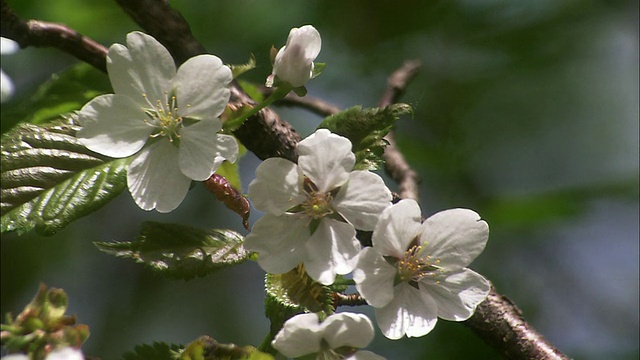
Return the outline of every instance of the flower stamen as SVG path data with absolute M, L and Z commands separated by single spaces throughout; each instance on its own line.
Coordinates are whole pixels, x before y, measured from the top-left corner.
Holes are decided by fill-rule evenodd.
M 317 187 L 309 178 L 305 177 L 303 181 L 303 192 L 307 199 L 301 204 L 303 212 L 309 217 L 316 220 L 331 214 L 335 211 L 331 208 L 331 203 L 333 199 L 333 195 L 330 193 L 324 193 L 319 191 Z
M 396 282 L 406 282 L 415 283 L 428 276 L 436 276 L 444 271 L 441 267 L 437 265 L 440 262 L 438 258 L 435 262 L 431 262 L 431 256 L 429 255 L 424 256 L 423 253 L 425 249 L 422 245 L 412 245 L 405 253 L 402 258 L 397 259 L 395 265 L 397 269 Z
M 186 116 L 180 114 L 178 107 L 177 99 L 175 95 L 170 96 L 166 91 L 164 100 L 157 99 L 155 105 L 151 102 L 146 93 L 141 94 L 149 106 L 149 108 L 145 110 L 145 112 L 149 119 L 144 119 L 144 122 L 154 127 L 158 128 L 158 131 L 150 135 L 151 138 L 162 137 L 168 137 L 168 140 L 178 146 L 181 137 L 179 131 L 184 125 L 183 121 Z M 185 105 L 188 111 L 190 104 Z

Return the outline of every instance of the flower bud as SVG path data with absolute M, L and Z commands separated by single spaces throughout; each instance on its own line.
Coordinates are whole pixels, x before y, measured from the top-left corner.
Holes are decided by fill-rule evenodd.
M 299 28 L 295 28 L 291 29 L 285 46 L 280 49 L 276 55 L 273 67 L 273 75 L 277 77 L 280 81 L 287 82 L 294 87 L 300 87 L 306 84 L 311 78 L 313 74 L 314 64 L 313 62 L 319 54 L 321 47 L 321 38 L 319 33 L 312 25 L 306 25 Z

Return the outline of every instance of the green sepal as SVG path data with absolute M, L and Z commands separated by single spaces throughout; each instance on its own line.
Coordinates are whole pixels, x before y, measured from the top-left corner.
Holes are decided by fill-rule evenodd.
M 314 70 L 313 68 L 311 79 L 313 79 L 319 76 L 324 70 L 326 66 L 326 63 L 321 63 L 315 62 L 314 65 Z
M 266 360 L 273 360 L 274 358 L 269 354 L 262 352 L 251 346 L 246 346 L 242 347 L 234 344 L 220 344 L 215 340 L 208 336 L 203 336 L 188 344 L 178 357 L 179 360 Z
M 378 169 L 382 166 L 383 162 L 382 156 L 387 143 L 383 138 L 391 130 L 393 125 L 401 115 L 412 113 L 412 109 L 410 105 L 400 103 L 382 108 L 374 108 L 362 109 L 361 106 L 356 106 L 326 118 L 319 124 L 318 129 L 323 128 L 328 129 L 332 132 L 345 137 L 351 141 L 352 145 L 352 150 L 356 157 L 355 170 L 374 170 Z
M 297 96 L 302 97 L 303 97 L 307 94 L 307 90 L 305 86 L 299 86 L 301 87 L 297 87 L 293 88 L 293 91 Z
M 121 356 L 125 360 L 176 360 L 178 359 L 183 348 L 183 346 L 174 344 L 167 344 L 163 342 L 153 342 L 153 344 L 144 344 L 136 345 L 133 350 L 125 353 Z
M 28 124 L 22 124 L 2 136 L 0 170 L 2 200 L 0 204 L 0 232 L 16 231 L 23 233 L 32 229 L 42 235 L 51 235 L 75 220 L 97 210 L 123 192 L 126 187 L 126 172 L 129 159 L 113 159 L 94 153 L 80 144 L 74 133 L 80 128 L 70 119 L 39 126 Z
M 243 236 L 233 230 L 205 229 L 200 229 L 185 225 L 154 222 L 141 223 L 141 230 L 137 239 L 132 242 L 99 242 L 93 243 L 102 251 L 123 258 L 129 258 L 157 272 L 172 278 L 189 280 L 195 277 L 202 277 L 220 269 L 238 264 L 247 260 L 249 254 L 243 247 Z
M 238 65 L 234 64 L 230 64 L 228 65 L 232 72 L 234 80 L 235 79 L 240 75 L 255 68 L 256 68 L 256 59 L 254 55 L 255 54 L 250 54 L 250 57 L 247 63 Z

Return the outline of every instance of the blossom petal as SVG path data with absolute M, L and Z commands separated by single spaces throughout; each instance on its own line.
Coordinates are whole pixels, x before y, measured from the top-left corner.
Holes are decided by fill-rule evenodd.
M 307 226 L 308 220 L 297 215 L 293 214 L 285 214 L 277 216 L 266 214 L 255 223 L 250 234 L 246 236 L 244 246 L 247 250 L 259 253 L 257 261 L 261 268 L 270 273 L 277 274 L 283 273 L 289 271 L 302 262 L 306 255 L 306 250 L 304 245 L 310 236 L 309 230 Z
M 347 312 L 333 314 L 322 323 L 324 338 L 331 349 L 336 349 L 345 346 L 359 348 L 366 347 L 374 338 L 374 328 L 369 318 L 366 315 Z
M 293 28 L 289 34 L 286 45 L 279 50 L 274 61 L 274 67 L 273 72 L 280 80 L 288 82 L 294 87 L 302 86 L 311 78 L 314 66 L 313 62 L 320 52 L 321 46 L 321 37 L 317 30 L 311 25 L 307 25 L 300 28 Z
M 141 151 L 132 161 L 128 169 L 127 179 L 129 190 L 138 206 L 144 210 L 151 210 L 155 208 L 158 212 L 165 213 L 172 211 L 183 201 L 190 186 L 191 180 L 182 173 L 178 165 L 178 149 L 166 139 L 162 139 Z
M 421 211 L 417 202 L 411 199 L 405 199 L 385 209 L 382 213 L 372 235 L 372 244 L 383 256 L 392 256 L 399 259 L 403 256 L 409 245 L 418 235 L 420 231 L 421 217 Z
M 289 46 L 297 44 L 303 46 L 304 51 L 303 55 L 305 59 L 313 61 L 319 54 L 321 50 L 321 37 L 318 31 L 311 25 L 306 25 L 299 28 L 293 28 L 290 32 L 286 45 Z
M 146 117 L 143 109 L 127 96 L 109 94 L 98 96 L 82 107 L 78 115 L 78 120 L 82 126 L 76 135 L 80 142 L 89 149 L 98 153 L 111 157 L 120 158 L 132 155 L 139 151 L 147 141 L 154 130 L 154 128 L 143 121 Z
M 420 283 L 420 286 L 425 286 L 437 304 L 438 317 L 446 320 L 457 321 L 462 321 L 468 319 L 474 313 L 476 308 L 481 302 L 485 300 L 490 290 L 490 283 L 481 275 L 469 269 L 465 268 L 460 271 L 449 275 L 445 278 L 440 278 L 438 283 L 433 279 L 427 278 Z
M 382 308 L 376 308 L 375 311 L 377 322 L 383 334 L 390 339 L 401 339 L 405 334 L 409 337 L 417 337 L 425 335 L 434 328 L 437 321 L 437 310 L 435 301 L 425 292 L 421 291 L 406 283 L 403 283 L 396 286 L 396 291 L 394 299 L 389 304 Z
M 13 94 L 15 89 L 12 81 L 10 77 L 1 69 L 0 70 L 0 102 L 8 101 Z
M 218 136 L 215 132 L 219 131 L 222 125 L 220 120 L 216 118 L 208 118 L 181 129 L 180 134 L 181 138 L 180 143 L 179 161 L 182 172 L 188 177 L 195 180 L 202 181 L 207 179 L 215 172 L 222 161 L 215 162 L 217 157 L 223 157 L 220 151 L 221 147 L 225 154 L 229 154 L 235 145 L 236 152 L 233 157 L 235 161 L 238 147 L 233 138 L 229 136 L 234 143 L 220 144 Z M 233 147 L 228 149 L 224 148 L 225 145 Z
M 234 137 L 230 135 L 220 134 L 215 135 L 216 150 L 216 154 L 214 164 L 215 173 L 217 169 L 225 160 L 231 163 L 235 163 L 238 157 L 239 149 L 238 143 Z
M 115 93 L 130 97 L 140 104 L 148 104 L 142 95 L 145 94 L 154 106 L 159 99 L 164 106 L 167 100 L 168 93 L 171 89 L 171 81 L 177 72 L 173 59 L 167 49 L 154 38 L 141 32 L 136 31 L 127 34 L 127 47 L 120 44 L 115 44 L 110 47 L 107 57 L 107 68 L 110 80 Z
M 272 342 L 272 346 L 282 354 L 289 358 L 297 358 L 304 355 L 321 352 L 322 328 L 319 322 L 318 314 L 312 313 L 308 314 L 299 314 L 287 320 Z
M 174 80 L 174 88 L 179 104 L 180 114 L 189 118 L 198 119 L 205 119 L 219 116 L 224 110 L 230 98 L 230 94 L 229 85 L 233 78 L 230 68 L 224 65 L 220 59 L 213 55 L 199 55 L 189 59 L 178 68 L 176 76 Z
M 334 282 L 336 274 L 346 274 L 352 271 L 357 261 L 357 256 L 361 248 L 360 244 L 355 236 L 356 232 L 352 225 L 328 218 L 323 218 L 316 230 L 308 241 L 306 246 L 308 257 L 304 262 L 307 272 L 311 278 L 325 285 L 329 285 Z
M 51 352 L 46 356 L 45 360 L 84 360 L 85 358 L 81 350 L 71 347 L 67 347 L 65 348 L 59 348 Z M 1 358 L 5 360 L 5 357 Z
M 349 173 L 353 168 L 355 164 L 355 155 L 351 152 L 352 144 L 348 139 L 332 133 L 328 130 L 324 129 L 319 129 L 313 134 L 298 143 L 297 150 L 299 155 L 298 164 L 304 175 L 308 177 L 318 187 L 321 192 L 327 192 L 336 188 L 344 184 L 349 178 Z
M 360 350 L 349 356 L 344 359 L 347 360 L 386 360 L 385 358 L 370 351 L 364 350 Z
M 249 184 L 249 196 L 255 208 L 261 211 L 276 215 L 282 214 L 287 210 L 299 204 L 304 200 L 304 196 L 299 192 L 299 182 L 300 178 L 298 166 L 294 163 L 288 160 L 280 158 L 268 158 L 257 167 L 256 172 L 256 178 Z
M 489 235 L 489 229 L 487 223 L 474 211 L 466 209 L 453 209 L 440 212 L 426 219 L 422 226 L 422 233 L 420 237 L 420 242 L 427 245 L 425 253 L 430 255 L 432 259 L 439 259 L 441 266 L 450 270 L 459 269 L 468 265 L 481 253 L 485 246 Z
M 356 283 L 356 287 L 359 293 L 364 297 L 368 304 L 374 307 L 384 307 L 394 298 L 394 280 L 397 272 L 395 267 L 389 264 L 379 253 L 375 248 L 367 247 L 359 253 L 358 261 L 353 273 L 353 279 Z
M 391 205 L 392 196 L 381 177 L 376 174 L 366 171 L 354 171 L 349 174 L 348 183 L 342 187 L 333 202 L 333 206 L 342 216 L 359 230 L 372 231 L 374 228 L 383 210 Z

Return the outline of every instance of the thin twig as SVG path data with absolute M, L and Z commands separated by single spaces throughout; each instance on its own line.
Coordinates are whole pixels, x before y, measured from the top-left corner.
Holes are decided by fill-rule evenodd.
M 329 116 L 337 113 L 342 110 L 336 106 L 325 101 L 319 98 L 307 95 L 303 97 L 299 97 L 294 93 L 290 93 L 284 98 L 278 101 L 273 105 L 280 106 L 289 106 L 302 108 L 321 116 Z M 259 90 L 264 96 L 268 96 L 272 94 L 274 88 L 269 88 L 262 86 Z
M 26 21 L 21 19 L 14 13 L 5 0 L 1 0 L 1 33 L 3 37 L 9 38 L 15 41 L 23 48 L 31 46 L 38 47 L 53 47 L 68 53 L 85 62 L 106 73 L 106 62 L 107 48 L 91 39 L 70 28 L 66 25 L 35 20 L 30 20 Z
M 405 159 L 403 155 L 398 149 L 396 144 L 394 131 L 393 130 L 385 136 L 385 140 L 389 143 L 385 150 L 383 157 L 385 161 L 385 171 L 399 184 L 399 197 L 405 199 L 413 199 L 417 201 L 419 197 L 418 185 L 420 181 L 419 175 L 413 170 Z M 387 88 L 379 103 L 379 107 L 385 107 L 390 105 L 396 103 L 410 82 L 418 73 L 421 67 L 421 62 L 418 60 L 411 60 L 406 62 L 389 77 Z

